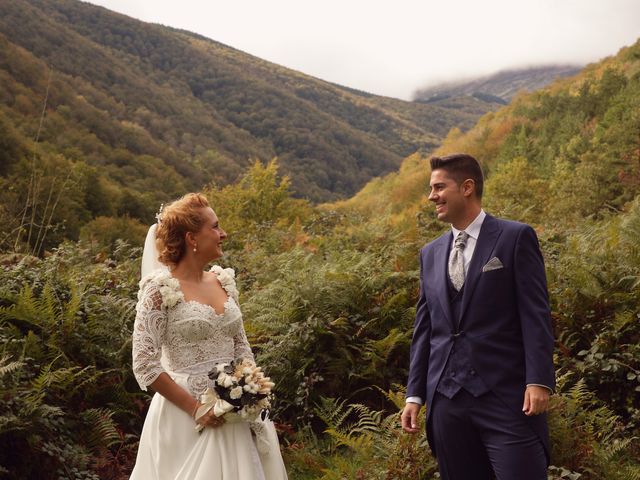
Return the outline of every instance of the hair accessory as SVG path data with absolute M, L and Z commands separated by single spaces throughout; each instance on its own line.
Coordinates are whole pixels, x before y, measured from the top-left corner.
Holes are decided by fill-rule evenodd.
M 164 203 L 161 203 L 159 210 L 155 215 L 155 216 L 157 223 L 161 223 L 162 219 L 162 212 L 164 207 Z

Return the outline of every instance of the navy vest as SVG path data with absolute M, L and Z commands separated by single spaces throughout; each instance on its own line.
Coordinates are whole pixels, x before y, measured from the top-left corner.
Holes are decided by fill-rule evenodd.
M 451 282 L 447 273 L 447 283 L 452 316 L 456 326 L 454 344 L 452 348 L 444 370 L 442 374 L 436 390 L 442 394 L 449 398 L 453 398 L 459 390 L 463 388 L 473 396 L 477 397 L 489 391 L 486 386 L 473 367 L 471 360 L 469 341 L 459 327 L 461 316 L 463 293 L 465 287 L 464 284 L 460 291 L 456 291 Z

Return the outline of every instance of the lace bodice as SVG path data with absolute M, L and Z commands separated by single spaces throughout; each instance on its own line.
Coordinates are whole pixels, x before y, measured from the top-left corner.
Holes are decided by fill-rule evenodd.
M 213 266 L 212 270 L 216 273 L 229 298 L 225 303 L 223 313 L 218 313 L 210 306 L 194 301 L 185 301 L 178 281 L 172 277 L 169 272 L 160 270 L 154 272 L 141 280 L 133 333 L 133 372 L 140 386 L 144 391 L 164 371 L 175 377 L 184 376 L 191 394 L 196 397 L 206 389 L 210 382 L 206 374 L 217 363 L 227 362 L 241 357 L 254 360 L 243 326 L 241 312 L 238 305 L 233 270 Z

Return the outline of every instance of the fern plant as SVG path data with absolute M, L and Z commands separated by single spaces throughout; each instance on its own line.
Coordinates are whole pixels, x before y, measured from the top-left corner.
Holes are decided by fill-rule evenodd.
M 379 410 L 374 410 L 362 404 L 348 404 L 343 400 L 323 398 L 315 411 L 327 426 L 325 432 L 332 440 L 331 452 L 333 460 L 330 467 L 325 470 L 323 480 L 339 478 L 370 478 L 397 480 L 408 478 L 428 479 L 433 477 L 437 469 L 435 459 L 430 456 L 424 433 L 419 435 L 409 435 L 403 432 L 399 423 L 399 413 L 390 413 Z M 404 396 L 401 389 L 395 392 L 390 391 L 385 393 L 385 397 L 395 405 L 403 404 Z M 420 419 L 420 427 L 424 429 L 424 420 Z M 349 460 L 346 464 L 343 459 Z
M 135 448 L 146 397 L 140 394 L 130 371 L 129 341 L 133 315 L 135 279 L 128 264 L 110 268 L 111 261 L 93 263 L 92 257 L 80 253 L 82 246 L 67 246 L 43 259 L 24 259 L 0 272 L 0 334 L 0 471 L 9 471 L 17 478 L 80 478 L 90 480 L 101 478 L 118 479 L 127 477 L 135 457 Z M 114 253 L 126 257 L 127 253 L 122 250 Z
M 554 465 L 581 474 L 580 479 L 596 479 L 605 478 L 613 480 L 626 480 L 640 473 L 640 469 L 634 455 L 638 447 L 636 438 L 624 436 L 624 429 L 619 417 L 612 412 L 610 408 L 598 401 L 594 394 L 588 390 L 583 378 L 571 385 L 571 373 L 558 377 L 558 394 L 551 397 L 549 420 L 551 443 L 551 457 Z

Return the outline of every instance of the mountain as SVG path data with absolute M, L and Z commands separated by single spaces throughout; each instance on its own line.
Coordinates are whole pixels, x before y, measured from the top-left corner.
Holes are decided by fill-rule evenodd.
M 452 97 L 470 96 L 485 101 L 507 104 L 520 90 L 530 92 L 544 87 L 559 78 L 572 76 L 579 72 L 581 67 L 573 65 L 549 65 L 518 69 L 511 69 L 498 72 L 494 74 L 469 80 L 445 83 L 420 89 L 415 92 L 414 101 L 438 104 L 442 104 L 443 101 Z
M 397 169 L 403 157 L 415 151 L 433 149 L 452 127 L 470 128 L 479 116 L 497 105 L 479 99 L 453 106 L 423 104 L 382 97 L 326 82 L 257 58 L 194 33 L 146 23 L 76 0 L 24 0 L 17 2 L 0 1 L 0 113 L 27 145 L 36 135 L 43 101 L 48 90 L 46 114 L 38 140 L 39 149 L 96 168 L 101 181 L 114 193 L 121 212 L 140 217 L 140 209 L 127 208 L 131 197 L 138 197 L 146 216 L 158 200 L 214 181 L 222 185 L 232 182 L 256 159 L 266 161 L 277 156 L 283 173 L 290 175 L 296 195 L 320 202 L 352 195 L 371 178 Z

